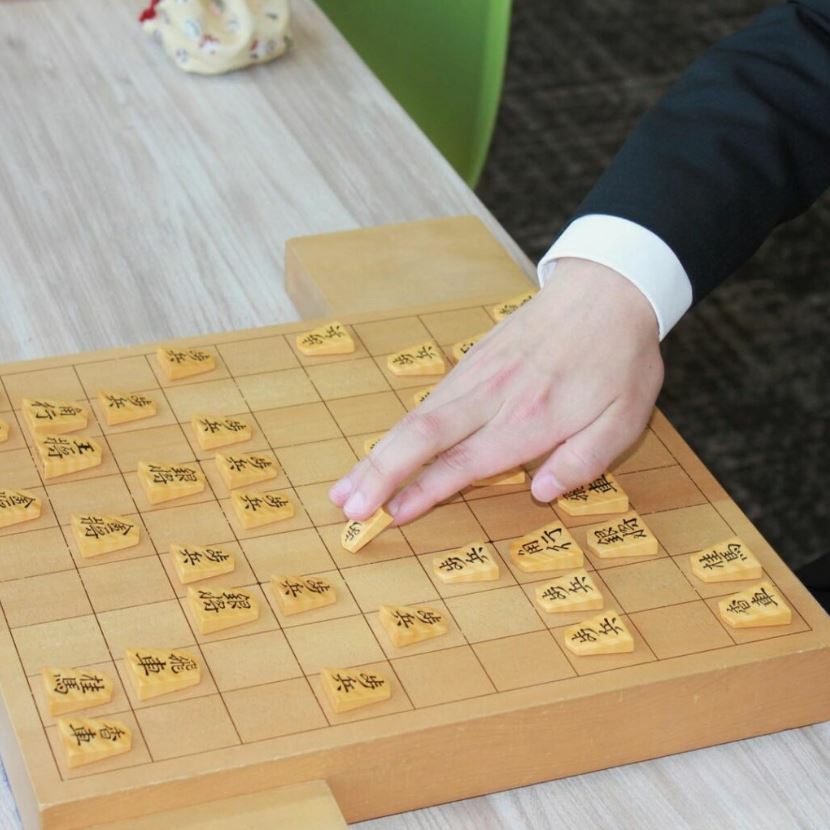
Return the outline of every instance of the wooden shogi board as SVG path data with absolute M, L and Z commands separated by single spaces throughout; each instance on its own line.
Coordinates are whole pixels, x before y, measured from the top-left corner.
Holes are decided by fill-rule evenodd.
M 385 367 L 386 354 L 432 337 L 444 348 L 493 324 L 486 307 L 459 303 L 403 312 L 365 313 L 345 319 L 359 347 L 353 356 L 308 358 L 295 351 L 294 336 L 311 322 L 179 341 L 211 350 L 218 364 L 211 373 L 170 383 L 160 372 L 152 345 L 0 366 L 0 416 L 12 422 L 11 440 L 0 446 L 0 487 L 28 488 L 44 499 L 41 519 L 0 531 L 0 673 L 3 756 L 26 827 L 74 828 L 317 779 L 327 780 L 346 818 L 351 821 L 814 722 L 830 717 L 830 621 L 658 411 L 640 442 L 612 469 L 661 543 L 658 555 L 645 561 L 599 560 L 587 551 L 586 564 L 611 607 L 619 610 L 635 636 L 634 653 L 578 658 L 563 647 L 563 628 L 590 614 L 545 615 L 532 602 L 534 584 L 551 576 L 518 572 L 507 558 L 508 541 L 559 517 L 584 544 L 584 526 L 603 517 L 573 519 L 531 499 L 527 485 L 467 490 L 407 527 L 389 529 L 356 555 L 339 546 L 343 515 L 327 501 L 327 488 L 362 455 L 365 436 L 387 429 L 412 405 L 412 393 L 433 379 L 393 377 Z M 134 729 L 134 747 L 125 755 L 69 772 L 37 676 L 44 665 L 98 668 L 118 678 L 113 701 L 88 713 L 117 715 Z M 213 461 L 195 442 L 188 419 L 195 411 L 241 416 L 255 427 L 252 440 L 233 449 L 274 454 L 284 473 L 261 488 L 286 491 L 300 507 L 292 520 L 248 531 L 241 529 Z M 716 601 L 746 583 L 703 584 L 690 574 L 689 553 L 736 534 L 744 538 L 794 612 L 791 625 L 735 632 L 718 619 Z M 263 603 L 260 621 L 205 637 L 197 632 L 167 552 L 171 542 L 223 545 L 237 554 L 237 571 L 212 583 L 252 589 Z M 95 416 L 88 431 L 105 445 L 103 466 L 44 483 L 18 410 L 24 396 L 89 401 Z M 188 648 L 201 658 L 205 677 L 197 687 L 140 703 L 124 676 L 123 651 L 135 646 Z M 318 671 L 325 666 L 376 668 L 391 679 L 393 694 L 388 702 L 342 715 L 332 714 L 321 693 Z M 128 514 L 142 526 L 140 547 L 89 560 L 81 559 L 67 525 L 71 511 Z M 377 621 L 378 604 L 424 602 L 447 611 L 450 634 L 406 649 L 393 649 Z M 137 482 L 136 464 L 142 460 L 200 463 L 209 484 L 201 495 L 151 507 Z M 431 561 L 439 552 L 485 538 L 498 554 L 502 573 L 498 582 L 446 585 L 433 579 Z M 286 619 L 277 607 L 268 582 L 274 574 L 320 574 L 334 583 L 340 599 L 332 606 Z M 116 427 L 106 426 L 95 394 L 103 388 L 145 392 L 160 405 L 155 418 Z

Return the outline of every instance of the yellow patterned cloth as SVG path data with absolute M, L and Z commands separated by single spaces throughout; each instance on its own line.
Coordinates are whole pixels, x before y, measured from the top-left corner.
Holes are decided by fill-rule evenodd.
M 204 74 L 218 74 L 271 60 L 283 54 L 290 45 L 290 11 L 289 0 L 153 0 L 139 18 L 145 30 L 156 38 L 179 67 L 186 71 Z

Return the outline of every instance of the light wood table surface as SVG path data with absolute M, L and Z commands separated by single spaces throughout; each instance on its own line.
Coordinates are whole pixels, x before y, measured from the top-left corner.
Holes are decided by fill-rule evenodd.
M 530 274 L 531 264 L 309 0 L 295 0 L 294 50 L 282 61 L 226 77 L 202 78 L 180 72 L 134 22 L 139 4 L 122 0 L 4 0 L 0 12 L 0 362 L 283 322 L 297 317 L 281 283 L 285 240 L 291 236 L 460 213 L 478 214 Z M 365 830 L 522 828 L 830 828 L 830 723 L 361 824 Z M 20 827 L 5 779 L 0 782 L 0 830 Z M 454 774 L 437 759 L 436 774 Z

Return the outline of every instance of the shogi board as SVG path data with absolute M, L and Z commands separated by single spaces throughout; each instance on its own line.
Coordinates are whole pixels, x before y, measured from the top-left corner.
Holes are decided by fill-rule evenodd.
M 343 516 L 327 500 L 327 488 L 361 455 L 365 437 L 389 428 L 409 407 L 424 378 L 394 378 L 386 369 L 387 354 L 432 337 L 444 348 L 493 324 L 486 307 L 458 303 L 401 312 L 363 313 L 344 319 L 358 346 L 352 356 L 309 358 L 296 352 L 293 336 L 313 322 L 179 341 L 211 350 L 218 366 L 210 373 L 170 383 L 160 372 L 151 345 L 0 366 L 0 415 L 12 423 L 11 439 L 0 447 L 0 486 L 31 489 L 45 501 L 40 520 L 0 530 L 0 678 L 3 758 L 27 827 L 77 828 L 318 779 L 328 782 L 346 818 L 352 821 L 815 722 L 830 717 L 830 620 L 658 411 L 637 445 L 612 467 L 660 543 L 659 555 L 643 561 L 585 559 L 594 580 L 634 633 L 634 653 L 579 658 L 563 647 L 563 629 L 587 615 L 546 616 L 533 605 L 534 586 L 548 576 L 514 570 L 507 553 L 509 541 L 559 517 L 583 544 L 585 526 L 603 517 L 572 518 L 531 499 L 526 485 L 467 490 L 407 527 L 390 528 L 357 555 L 339 546 Z M 69 771 L 37 675 L 45 665 L 99 668 L 117 678 L 113 701 L 89 714 L 116 714 L 135 732 L 132 751 L 106 761 Z M 190 427 L 191 414 L 205 411 L 242 417 L 253 425 L 253 438 L 234 450 L 274 454 L 284 472 L 267 487 L 287 491 L 299 506 L 294 519 L 248 531 L 240 529 L 210 454 L 199 449 Z M 689 553 L 736 534 L 746 541 L 794 612 L 786 627 L 733 631 L 718 621 L 716 601 L 742 584 L 702 584 L 690 573 Z M 262 602 L 257 623 L 205 636 L 194 626 L 167 553 L 171 541 L 230 547 L 238 558 L 236 572 L 213 582 L 253 590 Z M 102 467 L 43 482 L 18 407 L 28 395 L 90 402 L 93 416 L 89 430 L 105 447 Z M 205 669 L 201 685 L 164 697 L 139 702 L 124 678 L 123 651 L 134 646 L 187 648 L 197 654 Z M 320 691 L 319 670 L 329 666 L 377 668 L 392 681 L 392 697 L 379 705 L 335 716 Z M 80 558 L 67 524 L 73 510 L 127 514 L 141 524 L 140 546 L 89 560 Z M 377 622 L 379 604 L 429 603 L 447 612 L 450 634 L 406 649 L 393 649 Z M 151 506 L 137 483 L 136 464 L 143 459 L 199 463 L 209 483 L 202 495 Z M 446 585 L 433 579 L 431 561 L 440 552 L 481 538 L 493 544 L 503 572 L 498 582 Z M 282 617 L 268 583 L 274 574 L 319 574 L 335 584 L 338 603 L 302 615 Z M 95 394 L 103 387 L 143 392 L 158 401 L 156 417 L 111 428 L 105 423 Z

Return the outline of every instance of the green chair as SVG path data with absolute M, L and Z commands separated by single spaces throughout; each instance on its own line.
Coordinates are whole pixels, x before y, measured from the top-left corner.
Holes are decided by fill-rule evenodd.
M 475 186 L 484 165 L 499 105 L 506 57 L 512 0 L 317 0 L 319 5 L 367 64 L 469 185 Z

